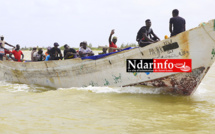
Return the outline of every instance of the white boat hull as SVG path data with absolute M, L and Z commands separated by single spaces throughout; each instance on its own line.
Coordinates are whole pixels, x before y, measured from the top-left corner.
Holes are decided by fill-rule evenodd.
M 167 92 L 171 92 L 179 94 L 188 95 L 192 94 L 201 82 L 207 72 L 214 61 L 215 57 L 215 21 L 211 19 L 207 24 L 185 32 L 181 33 L 176 36 L 150 45 L 142 48 L 137 48 L 120 52 L 97 60 L 87 60 L 75 59 L 59 61 L 31 62 L 22 63 L 6 61 L 0 61 L 0 72 L 1 80 L 5 80 L 11 82 L 16 82 L 30 84 L 35 84 L 57 88 L 81 87 L 92 86 L 123 86 L 144 85 L 158 87 L 163 87 Z M 192 73 L 126 73 L 126 59 L 156 59 L 192 59 Z M 179 46 L 175 47 L 168 44 L 177 43 Z M 168 49 L 164 47 L 169 45 Z

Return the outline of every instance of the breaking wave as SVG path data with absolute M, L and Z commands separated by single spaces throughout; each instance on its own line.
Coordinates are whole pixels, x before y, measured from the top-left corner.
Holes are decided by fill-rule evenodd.
M 70 90 L 74 89 L 84 91 L 88 91 L 96 93 L 123 93 L 140 94 L 160 94 L 161 92 L 162 91 L 158 88 L 154 88 L 144 87 L 140 86 L 142 87 L 137 86 L 131 87 L 97 87 L 87 86 L 89 87 L 85 87 L 77 88 L 76 87 L 70 88 L 59 88 L 59 90 Z

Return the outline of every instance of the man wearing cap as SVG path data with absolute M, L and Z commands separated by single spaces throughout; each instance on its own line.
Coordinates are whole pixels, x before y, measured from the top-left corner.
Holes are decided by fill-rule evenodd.
M 109 50 L 109 54 L 110 52 L 114 52 L 117 51 L 110 48 L 117 48 L 116 41 L 117 43 L 117 37 L 115 36 L 112 38 L 112 36 L 115 32 L 113 31 L 115 30 L 112 30 L 109 37 L 109 48 L 110 46 Z M 112 40 L 111 42 L 111 37 L 112 39 Z
M 50 60 L 57 60 L 61 59 L 62 61 L 62 54 L 60 49 L 58 47 L 59 45 L 56 41 L 54 44 L 54 47 L 50 49 Z
M 82 46 L 79 51 L 79 56 L 82 57 L 93 56 L 94 54 L 92 50 L 88 47 L 87 48 L 87 43 L 85 40 L 83 43 L 82 41 Z
M 142 28 L 138 31 L 137 35 L 136 40 L 138 43 L 140 47 L 144 47 L 152 43 L 154 43 L 158 41 L 160 41 L 160 40 L 150 27 L 151 27 L 151 23 L 150 19 L 147 19 L 145 22 L 146 26 L 140 27 Z
M 176 9 L 175 8 L 172 12 L 172 16 L 174 17 L 170 18 L 169 29 L 169 30 L 171 34 L 170 37 L 171 35 L 171 37 L 176 35 L 186 30 L 185 23 L 186 25 L 185 19 L 179 16 L 177 15 L 179 15 L 179 11 Z

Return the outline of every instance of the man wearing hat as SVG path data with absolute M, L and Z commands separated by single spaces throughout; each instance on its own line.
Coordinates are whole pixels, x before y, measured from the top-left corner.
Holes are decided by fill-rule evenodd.
M 136 40 L 138 43 L 140 47 L 144 47 L 152 43 L 154 43 L 158 41 L 160 41 L 160 40 L 150 27 L 151 27 L 151 23 L 150 19 L 147 19 L 145 22 L 146 26 L 140 27 L 142 28 L 138 31 L 137 35 Z
M 51 48 L 50 53 L 50 60 L 57 60 L 61 59 L 62 61 L 62 54 L 60 49 L 58 48 L 59 44 L 56 42 L 55 41 L 54 46 L 55 47 Z
M 117 37 L 115 36 L 112 38 L 112 35 L 114 34 L 114 30 L 112 30 L 109 37 L 109 45 L 110 49 L 109 50 L 109 54 L 110 52 L 114 52 L 117 51 L 110 48 L 117 48 L 116 41 L 117 43 Z M 112 39 L 112 40 L 111 42 L 111 37 Z

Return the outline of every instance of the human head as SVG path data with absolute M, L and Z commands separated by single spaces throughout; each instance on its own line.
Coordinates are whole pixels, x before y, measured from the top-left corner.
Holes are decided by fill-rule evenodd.
M 32 49 L 36 51 L 38 49 L 36 47 L 32 47 L 34 48 Z
M 47 54 L 50 54 L 51 46 L 48 46 L 47 49 Z
M 152 20 L 149 19 L 145 20 L 146 27 L 149 27 L 150 29 L 151 25 L 151 21 Z
M 2 36 L 0 37 L 2 41 L 4 40 L 4 36 Z
M 87 42 L 85 41 L 82 42 L 82 46 L 85 50 L 87 46 Z
M 112 42 L 115 44 L 117 41 L 117 37 L 115 35 L 112 39 Z
M 179 10 L 178 9 L 174 9 L 172 12 L 172 16 L 174 17 L 179 15 Z
M 57 49 L 59 45 L 56 41 L 54 44 L 55 49 L 56 47 Z
M 80 42 L 80 47 L 82 47 L 83 43 L 84 42 Z
M 69 47 L 66 43 L 64 46 L 65 50 L 69 49 Z
M 15 50 L 19 50 L 20 49 L 20 45 L 18 44 L 17 43 L 16 48 Z
M 47 49 L 47 51 L 51 50 L 51 46 L 48 46 Z
M 38 50 L 38 54 L 42 54 L 43 52 L 42 48 L 39 48 Z
M 106 53 L 107 49 L 108 48 L 103 48 L 103 53 Z

